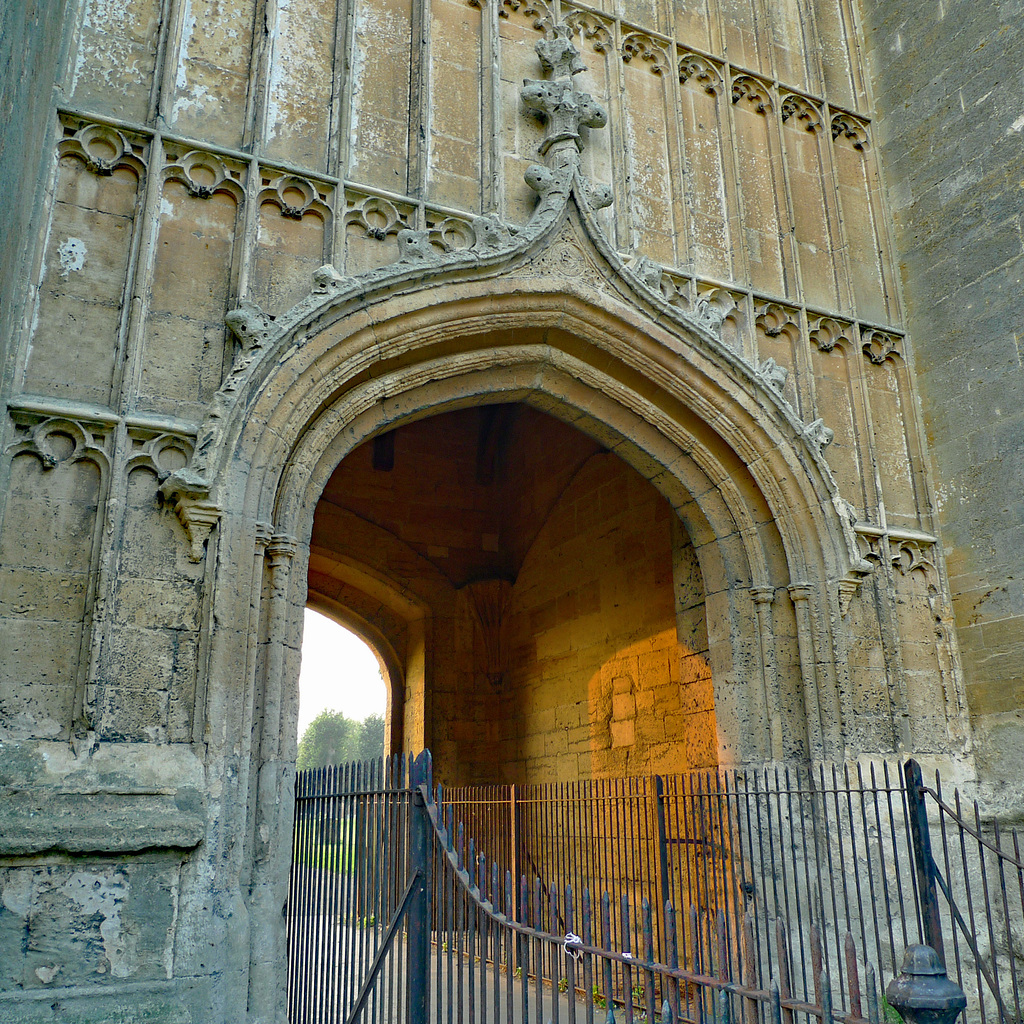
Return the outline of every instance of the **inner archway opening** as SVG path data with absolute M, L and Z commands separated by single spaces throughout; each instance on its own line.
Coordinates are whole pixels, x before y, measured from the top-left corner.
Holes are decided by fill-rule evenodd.
M 377 759 L 383 756 L 388 687 L 385 681 L 386 665 L 371 645 L 360 636 L 328 614 L 307 606 L 304 616 L 302 656 L 299 678 L 298 739 L 297 769 L 304 769 L 351 761 Z
M 404 423 L 354 449 L 333 471 L 315 511 L 307 586 L 310 603 L 342 610 L 361 624 L 390 673 L 387 750 L 431 748 L 437 778 L 447 785 L 547 782 L 681 772 L 718 766 L 718 746 L 703 579 L 692 540 L 665 496 L 626 462 L 584 432 L 523 402 L 461 408 Z

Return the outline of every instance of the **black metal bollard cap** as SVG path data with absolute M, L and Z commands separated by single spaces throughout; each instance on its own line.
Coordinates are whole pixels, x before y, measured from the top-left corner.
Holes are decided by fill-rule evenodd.
M 925 945 L 911 945 L 905 952 L 900 975 L 893 979 L 886 989 L 886 997 L 889 1003 L 908 1024 L 951 1024 L 967 1006 L 966 996 L 961 988 L 947 977 L 945 969 L 935 950 Z

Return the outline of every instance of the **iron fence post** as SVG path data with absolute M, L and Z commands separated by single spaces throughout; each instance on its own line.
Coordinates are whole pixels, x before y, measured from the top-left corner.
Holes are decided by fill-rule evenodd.
M 941 963 L 945 966 L 945 961 L 935 875 L 935 867 L 932 854 L 921 766 L 913 758 L 904 764 L 905 788 L 910 812 L 909 820 L 921 908 L 922 923 L 925 943 L 936 952 Z
M 660 877 L 661 885 L 661 898 L 658 905 L 662 908 L 661 920 L 662 932 L 661 936 L 663 957 L 668 947 L 667 915 L 663 910 L 670 901 L 675 909 L 675 901 L 672 897 L 669 886 L 668 847 L 665 807 L 664 779 L 658 774 L 654 778 L 655 785 Z
M 427 816 L 426 801 L 430 794 L 431 780 L 430 754 L 425 750 L 412 762 L 410 784 L 412 791 L 409 826 L 409 874 L 416 878 L 407 914 L 408 939 L 407 948 L 409 1007 L 409 1024 L 427 1024 L 429 1004 L 430 911 L 429 900 L 431 873 L 429 835 L 431 826 Z

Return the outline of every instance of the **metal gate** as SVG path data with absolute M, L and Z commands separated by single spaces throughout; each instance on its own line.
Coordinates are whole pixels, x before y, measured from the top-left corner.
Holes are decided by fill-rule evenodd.
M 669 901 L 659 907 L 656 889 L 613 897 L 556 880 L 513 875 L 485 855 L 431 780 L 430 754 L 317 770 L 299 773 L 288 923 L 288 1004 L 290 1024 L 406 1024 L 500 1024 L 567 1024 L 643 1020 L 660 1024 L 805 1024 L 881 1024 L 877 975 L 848 931 L 842 944 L 842 967 L 835 963 L 814 921 L 798 937 L 781 916 L 766 930 L 754 907 L 725 897 L 718 905 L 691 906 L 678 915 Z
M 427 945 L 429 941 L 428 902 L 428 820 L 421 809 L 429 771 L 429 754 L 414 760 L 398 756 L 377 761 L 306 770 L 297 774 L 293 854 L 288 903 L 288 1013 L 291 1024 L 349 1021 L 400 1022 L 425 1019 Z

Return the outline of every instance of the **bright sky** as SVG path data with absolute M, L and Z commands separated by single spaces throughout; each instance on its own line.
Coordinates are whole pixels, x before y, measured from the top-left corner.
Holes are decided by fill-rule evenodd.
M 299 683 L 299 715 L 298 734 L 300 738 L 313 719 L 324 709 L 340 711 L 348 718 L 361 721 L 371 714 L 384 715 L 386 708 L 386 689 L 376 658 L 367 645 L 355 635 L 324 616 L 307 608 L 305 612 L 301 665 Z

